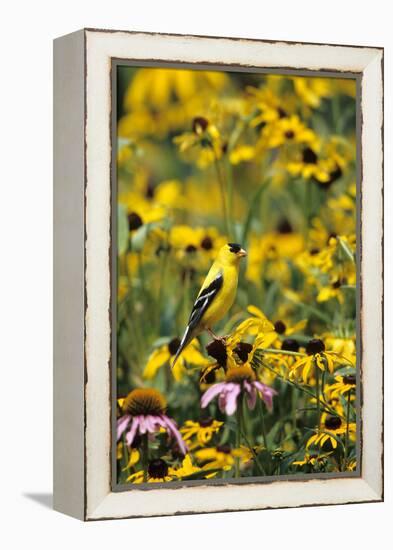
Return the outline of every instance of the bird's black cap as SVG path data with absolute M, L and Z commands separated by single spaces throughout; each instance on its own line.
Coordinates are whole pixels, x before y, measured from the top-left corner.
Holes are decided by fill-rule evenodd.
M 236 243 L 228 243 L 228 245 L 230 249 L 230 251 L 236 254 L 237 253 L 241 250 L 242 246 Z

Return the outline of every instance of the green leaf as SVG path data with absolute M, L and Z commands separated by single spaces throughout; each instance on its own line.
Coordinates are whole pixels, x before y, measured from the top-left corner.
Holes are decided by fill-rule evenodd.
M 123 254 L 127 251 L 129 242 L 129 236 L 127 215 L 125 207 L 121 204 L 118 204 L 118 216 L 117 220 L 118 240 L 118 251 L 119 255 Z
M 148 233 L 149 229 L 149 225 L 147 224 L 143 225 L 135 231 L 132 235 L 131 241 L 132 251 L 137 252 L 141 252 L 144 246 Z
M 351 261 L 351 262 L 355 262 L 355 259 L 353 254 L 346 242 L 344 241 L 339 237 L 338 236 L 338 241 L 341 248 L 343 252 L 347 259 Z
M 270 177 L 260 185 L 256 192 L 253 196 L 250 202 L 249 209 L 243 229 L 243 232 L 241 242 L 245 245 L 248 234 L 251 227 L 252 222 L 254 215 L 256 211 L 259 206 L 260 199 L 264 190 L 267 188 L 270 183 Z

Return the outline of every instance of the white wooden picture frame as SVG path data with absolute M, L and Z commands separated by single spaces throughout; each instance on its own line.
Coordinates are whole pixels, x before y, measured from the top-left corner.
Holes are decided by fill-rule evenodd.
M 136 517 L 381 501 L 383 496 L 383 256 L 383 49 L 369 47 L 277 42 L 227 38 L 172 35 L 86 29 L 54 40 L 54 213 L 55 217 L 54 254 L 55 296 L 54 327 L 54 508 L 82 520 Z M 111 357 L 112 351 L 111 300 L 111 215 L 112 112 L 111 73 L 113 60 L 158 63 L 162 62 L 251 68 L 321 74 L 354 73 L 359 81 L 359 152 L 360 218 L 359 229 L 361 241 L 359 292 L 360 296 L 361 350 L 361 465 L 359 473 L 353 476 L 323 479 L 262 481 L 242 484 L 209 485 L 201 481 L 191 486 L 115 491 L 112 487 Z

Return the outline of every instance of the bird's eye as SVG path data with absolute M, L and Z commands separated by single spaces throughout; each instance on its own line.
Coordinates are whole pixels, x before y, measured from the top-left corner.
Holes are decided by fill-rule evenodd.
M 228 243 L 229 248 L 232 253 L 236 254 L 241 250 L 241 246 L 239 244 L 235 243 Z

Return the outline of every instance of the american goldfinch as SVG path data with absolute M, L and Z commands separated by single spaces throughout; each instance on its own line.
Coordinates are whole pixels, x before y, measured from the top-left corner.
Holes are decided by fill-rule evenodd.
M 172 364 L 172 369 L 178 358 L 187 345 L 198 335 L 205 330 L 214 336 L 211 327 L 223 318 L 232 306 L 236 295 L 240 262 L 241 258 L 248 254 L 239 244 L 233 243 L 228 243 L 221 248 L 216 258 L 207 275 L 195 302 L 186 328 Z

